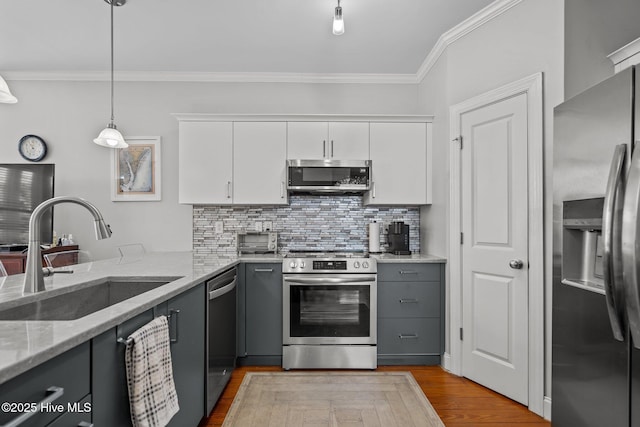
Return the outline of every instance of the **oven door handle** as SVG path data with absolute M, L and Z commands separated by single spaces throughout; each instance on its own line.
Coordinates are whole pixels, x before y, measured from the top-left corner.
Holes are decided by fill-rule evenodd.
M 325 284 L 323 283 L 340 284 L 344 283 L 347 284 L 369 284 L 376 281 L 376 276 L 366 276 L 368 277 L 348 278 L 333 278 L 329 277 L 319 278 L 285 278 L 284 281 L 289 283 L 310 284 Z

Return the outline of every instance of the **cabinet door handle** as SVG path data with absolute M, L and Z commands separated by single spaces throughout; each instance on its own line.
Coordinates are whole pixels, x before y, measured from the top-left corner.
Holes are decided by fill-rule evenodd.
M 227 198 L 231 198 L 231 181 L 228 181 L 227 184 Z
M 46 390 L 47 396 L 42 400 L 35 404 L 35 410 L 22 413 L 11 421 L 1 426 L 3 427 L 17 427 L 21 425 L 30 418 L 36 414 L 41 412 L 41 409 L 61 397 L 64 393 L 64 388 L 55 386 L 51 386 Z
M 283 181 L 281 181 L 281 198 L 284 198 L 285 196 L 285 182 Z
M 94 425 L 95 424 L 84 421 L 82 421 L 76 426 L 79 427 L 94 427 Z
M 171 333 L 170 336 L 170 342 L 173 343 L 177 343 L 179 340 L 179 316 L 180 310 L 178 309 L 171 309 L 170 308 L 168 317 L 170 321 L 175 318 L 174 323 L 175 338 L 171 338 Z
M 376 198 L 376 190 L 375 181 L 373 181 L 371 186 L 372 188 L 372 198 Z
M 411 299 L 401 299 L 398 301 L 402 304 L 413 303 L 417 303 L 420 301 L 417 299 L 413 299 L 413 298 Z
M 326 140 L 323 140 L 323 158 L 326 158 Z
M 417 271 L 407 270 L 401 270 L 398 272 L 402 275 L 409 275 L 418 274 L 418 272 Z
M 401 339 L 418 339 L 419 337 L 417 333 L 412 333 L 414 334 L 401 334 L 398 336 L 400 340 Z
M 334 155 L 334 142 L 335 141 L 331 140 L 330 150 L 331 156 L 332 158 Z
M 256 268 L 255 267 L 254 272 L 273 272 L 273 268 Z

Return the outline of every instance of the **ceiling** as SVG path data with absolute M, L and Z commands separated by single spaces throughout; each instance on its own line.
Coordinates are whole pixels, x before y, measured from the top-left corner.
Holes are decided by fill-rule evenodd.
M 299 73 L 332 74 L 340 73 L 415 74 L 442 34 L 490 4 L 494 0 L 341 0 L 346 34 L 335 37 L 331 31 L 333 11 L 337 0 L 129 0 L 125 6 L 115 8 L 115 67 L 116 71 L 152 72 L 247 73 Z M 2 0 L 0 8 L 3 23 L 0 27 L 0 72 L 93 72 L 109 70 L 109 5 L 102 0 Z

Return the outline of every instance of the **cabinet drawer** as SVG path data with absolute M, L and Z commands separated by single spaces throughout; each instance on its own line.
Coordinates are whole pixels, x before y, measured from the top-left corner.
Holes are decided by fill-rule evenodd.
M 0 385 L 0 401 L 5 402 L 38 403 L 44 400 L 48 395 L 46 390 L 53 386 L 63 388 L 63 395 L 51 402 L 52 405 L 63 405 L 64 411 L 68 409 L 68 403 L 78 402 L 90 393 L 90 344 L 86 342 L 56 357 L 5 383 Z M 24 427 L 33 426 L 42 426 L 46 425 L 62 414 L 53 410 L 49 412 L 41 412 L 34 415 L 22 424 Z M 0 412 L 0 425 L 4 425 L 17 417 L 17 413 Z
M 439 317 L 441 301 L 440 298 L 440 282 L 383 282 L 378 284 L 378 316 L 392 318 L 427 317 Z
M 383 318 L 378 320 L 378 354 L 440 354 L 440 319 L 430 318 L 410 318 L 406 319 L 396 318 Z
M 440 281 L 440 274 L 441 264 L 407 263 L 378 263 L 378 282 L 387 281 Z
M 85 427 L 94 426 L 91 422 L 92 417 L 91 412 L 91 395 L 87 396 L 81 401 L 72 406 L 72 410 L 67 412 L 58 418 L 52 423 L 46 427 Z

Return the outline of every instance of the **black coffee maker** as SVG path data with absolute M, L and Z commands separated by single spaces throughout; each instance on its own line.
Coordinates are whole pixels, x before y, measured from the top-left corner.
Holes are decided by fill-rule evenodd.
M 409 225 L 401 221 L 397 221 L 390 224 L 388 228 L 388 236 L 389 252 L 398 255 L 409 255 L 412 253 L 409 249 Z

